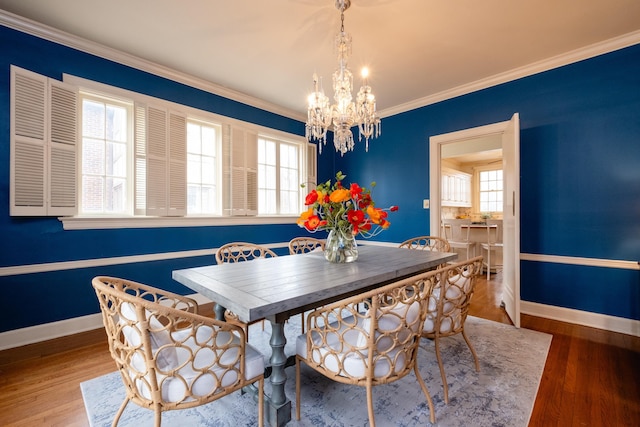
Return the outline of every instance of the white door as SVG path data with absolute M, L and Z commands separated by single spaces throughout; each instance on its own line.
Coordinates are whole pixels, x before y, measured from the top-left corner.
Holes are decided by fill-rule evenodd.
M 441 235 L 441 196 L 442 183 L 441 154 L 443 145 L 464 141 L 482 139 L 487 136 L 498 135 L 502 139 L 504 191 L 503 224 L 503 292 L 502 299 L 508 315 L 516 327 L 520 327 L 520 268 L 519 177 L 520 173 L 519 166 L 519 114 L 515 113 L 511 120 L 478 127 L 430 137 L 430 234 L 435 235 Z
M 519 137 L 520 133 L 519 114 L 515 112 L 502 134 L 504 194 L 503 223 L 503 239 L 504 243 L 503 254 L 503 301 L 507 313 L 516 327 L 520 327 L 520 238 L 519 209 L 520 205 L 519 182 L 520 171 L 519 166 Z

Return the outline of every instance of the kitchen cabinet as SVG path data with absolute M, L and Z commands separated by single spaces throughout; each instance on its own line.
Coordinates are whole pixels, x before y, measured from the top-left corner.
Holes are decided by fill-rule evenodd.
M 464 207 L 471 207 L 471 174 L 466 173 L 452 169 L 444 168 L 442 170 L 442 191 L 441 206 Z

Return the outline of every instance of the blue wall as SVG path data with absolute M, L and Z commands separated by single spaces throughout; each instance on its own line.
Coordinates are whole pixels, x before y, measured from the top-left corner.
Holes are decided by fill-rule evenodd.
M 422 209 L 422 199 L 429 198 L 429 136 L 509 120 L 515 111 L 520 114 L 521 134 L 521 253 L 633 261 L 640 261 L 640 44 L 618 51 L 387 118 L 383 120 L 383 136 L 371 143 L 368 155 L 360 145 L 356 153 L 337 159 L 337 169 L 348 170 L 351 179 L 364 182 L 377 181 L 378 200 L 383 204 L 399 204 L 400 210 L 391 217 L 392 227 L 380 236 L 384 240 L 401 241 L 412 236 L 429 233 L 429 211 Z M 521 300 L 640 320 L 640 273 L 636 270 L 624 270 L 523 261 L 521 268 Z
M 526 253 L 640 261 L 640 45 L 619 51 L 384 119 L 382 137 L 370 142 L 369 154 L 359 143 L 354 154 L 334 155 L 331 140 L 319 158 L 319 180 L 327 180 L 339 169 L 364 186 L 376 180 L 374 195 L 379 206 L 400 205 L 400 210 L 390 216 L 392 227 L 377 238 L 394 243 L 415 235 L 429 233 L 429 211 L 422 209 L 422 199 L 429 198 L 429 136 L 507 120 L 517 111 L 521 120 L 521 252 Z M 296 225 L 64 231 L 57 218 L 17 218 L 9 216 L 9 125 L 10 63 L 59 80 L 66 73 L 303 136 L 302 123 L 0 26 L 0 225 L 0 267 L 204 249 L 238 239 L 260 243 L 279 243 L 301 234 Z M 182 293 L 190 291 L 169 279 L 173 269 L 213 263 L 213 256 L 0 277 L 0 332 L 99 312 L 89 279 L 98 274 L 122 276 Z M 640 276 L 637 271 L 527 262 L 522 262 L 522 300 L 640 320 Z
M 272 243 L 285 242 L 302 233 L 296 225 L 190 227 L 63 231 L 62 223 L 53 217 L 9 217 L 10 107 L 10 64 L 59 80 L 66 73 L 234 118 L 294 134 L 304 135 L 304 123 L 236 102 L 175 82 L 0 26 L 0 169 L 0 234 L 2 241 L 0 248 L 0 267 L 21 266 L 35 264 L 207 249 L 217 247 L 230 241 L 249 241 L 257 243 Z M 91 278 L 99 274 L 126 277 L 183 294 L 192 292 L 170 278 L 173 269 L 212 264 L 214 260 L 213 254 L 209 257 L 201 257 L 19 275 L 0 276 L 0 289 L 4 290 L 0 303 L 0 332 L 71 318 L 98 312 L 97 300 L 90 284 Z

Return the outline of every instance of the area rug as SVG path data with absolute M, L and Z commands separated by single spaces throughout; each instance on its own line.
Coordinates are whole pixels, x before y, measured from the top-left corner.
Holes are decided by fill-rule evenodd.
M 540 382 L 552 336 L 546 334 L 472 317 L 468 317 L 466 329 L 480 359 L 480 372 L 475 371 L 473 358 L 461 335 L 441 340 L 441 346 L 449 388 L 449 404 L 444 404 L 442 383 L 432 342 L 423 338 L 419 352 L 420 370 L 434 401 L 437 426 L 512 427 L 527 427 Z M 292 401 L 292 419 L 286 426 L 368 426 L 365 388 L 335 383 L 303 366 L 302 376 L 301 421 L 295 420 L 295 367 L 287 368 L 286 394 Z M 373 391 L 377 426 L 430 426 L 428 406 L 413 374 L 396 382 L 375 387 Z M 162 413 L 163 427 L 176 426 L 240 427 L 257 425 L 257 404 L 252 394 L 238 392 L 214 402 L 197 408 Z M 81 383 L 81 389 L 91 427 L 110 426 L 125 394 L 119 373 L 115 372 Z M 144 427 L 153 425 L 153 413 L 130 402 L 119 423 L 119 427 Z M 262 351 L 268 364 L 270 328 L 267 322 L 264 332 L 258 323 L 251 326 L 249 342 Z M 295 354 L 295 338 L 300 330 L 300 316 L 295 316 L 284 327 L 288 341 L 284 351 L 289 355 Z M 270 386 L 267 379 L 265 389 L 269 394 Z

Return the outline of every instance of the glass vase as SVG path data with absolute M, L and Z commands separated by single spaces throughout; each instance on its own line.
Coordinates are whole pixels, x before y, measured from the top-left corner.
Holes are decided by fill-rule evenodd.
M 355 236 L 349 231 L 345 232 L 339 229 L 335 229 L 330 231 L 326 241 L 324 253 L 326 260 L 333 263 L 348 263 L 356 261 L 358 257 L 358 250 Z

